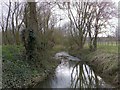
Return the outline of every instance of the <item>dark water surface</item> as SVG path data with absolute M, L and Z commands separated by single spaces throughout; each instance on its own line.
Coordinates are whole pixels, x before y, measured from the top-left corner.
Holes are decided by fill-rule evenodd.
M 59 64 L 55 71 L 54 75 L 53 76 L 49 76 L 45 81 L 39 83 L 34 87 L 37 88 L 112 88 L 111 86 L 105 83 L 102 79 L 102 78 L 95 74 L 95 72 L 87 65 L 81 62 L 78 58 L 71 56 L 68 54 L 64 52 L 59 52 L 61 53 L 58 53 L 54 56 L 58 59 L 61 60 L 61 64 Z

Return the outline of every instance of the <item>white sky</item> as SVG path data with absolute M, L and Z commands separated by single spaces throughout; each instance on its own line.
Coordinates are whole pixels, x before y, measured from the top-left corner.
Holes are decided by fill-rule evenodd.
M 64 11 L 57 8 L 55 8 L 55 13 L 61 16 L 59 17 L 63 19 L 64 20 L 61 20 L 58 24 L 57 22 L 57 26 L 61 24 L 62 25 L 66 23 L 66 21 L 67 23 L 69 19 L 67 17 Z M 116 30 L 110 27 L 106 29 L 107 33 L 105 34 L 108 34 L 112 33 L 107 31 L 112 31 L 112 32 Z M 3 9 L 3 12 L 7 12 L 7 8 L 3 7 L 2 8 L 2 4 L 0 4 L 0 13 Z M 115 23 L 113 24 L 117 26 L 118 24 L 118 19 L 116 19 L 115 18 L 110 22 Z M 8 0 L 2 0 L 0 3 L 7 3 L 10 1 Z M 118 3 L 120 0 L 112 0 L 112 1 L 116 3 L 116 6 L 118 6 Z M 43 2 L 47 1 L 49 2 L 52 1 L 51 2 L 56 0 L 41 0 L 40 2 L 45 1 Z M 12 1 L 16 1 L 25 2 L 25 0 L 10 0 Z M 70 1 L 68 0 L 57 0 L 58 2 L 62 1 L 60 2 L 66 1 Z M 110 0 L 104 0 L 109 2 Z M 0 19 L 1 17 L 1 12 L 0 14 Z M 31 0 L 30 0 L 28 1 L 33 1 Z M 38 1 L 40 0 L 36 0 Z M 71 1 L 73 0 L 71 0 L 69 0 Z M 103 36 L 105 36 L 104 34 Z M 75 1 L 77 0 L 74 0 Z M 110 30 L 111 29 L 113 30 Z M 100 34 L 100 36 L 101 36 L 101 35 Z
M 58 24 L 64 25 L 67 21 L 68 23 L 69 18 L 68 20 L 67 16 L 65 16 L 65 11 L 61 10 L 59 10 L 56 8 L 55 12 L 60 15 L 64 16 L 66 19 L 64 21 L 64 18 L 62 17 L 59 18 L 63 18 L 63 20 L 62 20 L 57 24 L 60 25 Z M 102 31 L 106 31 L 106 33 L 99 34 L 99 37 L 103 36 L 112 35 L 113 35 L 113 32 L 115 32 L 116 28 L 110 27 L 105 28 L 107 29 L 102 29 Z M 113 26 L 117 27 L 118 25 L 118 19 L 117 18 L 113 18 L 111 21 L 111 22 L 113 25 Z M 117 7 L 118 5 L 118 3 L 120 0 L 114 0 L 114 1 L 116 4 Z M 76 12 L 73 11 L 75 15 Z M 113 0 L 112 0 L 112 1 L 113 1 Z

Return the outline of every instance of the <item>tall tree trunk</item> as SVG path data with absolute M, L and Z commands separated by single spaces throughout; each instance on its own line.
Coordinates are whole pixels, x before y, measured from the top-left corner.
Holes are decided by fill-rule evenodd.
M 5 39 L 6 44 L 9 44 L 10 42 L 8 38 L 8 26 L 9 22 L 8 24 L 10 15 L 11 7 L 11 2 L 9 2 L 9 8 L 7 18 L 6 22 L 5 33 L 4 32 L 5 37 L 6 41 Z
M 15 10 L 12 14 L 12 21 L 11 19 L 12 28 L 13 40 L 13 44 L 16 44 L 16 36 L 15 38 L 16 34 L 15 36 L 15 29 L 14 20 L 14 16 Z
M 30 11 L 29 14 L 29 22 L 28 23 L 30 28 L 34 30 L 35 32 L 38 31 L 38 26 L 37 17 L 36 6 L 36 2 L 28 2 L 29 10 Z
M 99 24 L 96 24 L 95 27 L 95 36 L 93 42 L 94 50 L 98 49 L 97 48 L 97 42 L 98 30 L 98 26 L 97 25 Z
M 37 65 L 38 67 L 37 63 L 38 65 L 38 61 L 36 61 L 38 56 L 37 51 L 38 53 L 37 49 L 38 51 L 39 43 L 38 44 L 39 37 L 38 26 L 37 17 L 36 6 L 36 2 L 28 2 L 28 8 L 29 14 L 28 12 L 28 17 L 26 17 L 28 21 L 27 21 L 26 25 L 27 23 L 26 27 L 27 25 L 27 31 L 24 32 L 27 32 L 26 37 L 27 38 L 26 41 L 28 43 L 24 43 L 26 47 L 26 52 L 27 60 L 29 60 L 29 64 L 32 65 Z

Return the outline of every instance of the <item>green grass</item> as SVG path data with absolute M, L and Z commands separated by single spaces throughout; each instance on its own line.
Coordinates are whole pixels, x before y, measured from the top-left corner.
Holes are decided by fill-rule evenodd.
M 3 67 L 3 72 L 2 76 L 3 82 L 3 88 L 10 88 L 12 87 L 17 88 L 22 87 L 26 87 L 30 84 L 33 84 L 33 80 L 34 82 L 37 81 L 41 81 L 43 79 L 52 72 L 52 71 L 58 64 L 58 62 L 50 57 L 42 58 L 41 57 L 42 64 L 45 66 L 41 68 L 31 67 L 28 63 L 23 56 L 24 54 L 24 48 L 22 46 L 12 45 L 6 45 L 8 46 L 3 46 L 2 49 L 2 53 L 3 63 L 2 61 Z M 35 79 L 36 77 L 37 79 L 37 80 Z M 38 77 L 40 78 L 37 78 Z
M 2 49 L 2 53 L 3 63 L 2 61 L 3 67 L 3 76 L 2 74 L 3 78 L 3 87 L 8 87 L 6 88 L 13 87 L 18 87 L 23 86 L 23 83 L 26 84 L 24 83 L 28 81 L 26 77 L 29 77 L 30 79 L 30 74 L 31 76 L 30 71 L 31 71 L 29 67 L 26 66 L 28 66 L 27 61 L 26 63 L 24 59 L 23 61 L 21 54 L 22 56 L 22 52 L 23 48 L 22 46 L 14 46 L 6 45 L 8 46 L 3 46 Z
M 86 45 L 84 49 L 80 50 L 74 50 L 69 53 L 80 58 L 86 62 L 86 63 L 92 67 L 95 72 L 99 75 L 107 82 L 115 86 L 117 86 L 117 82 L 118 84 L 117 80 L 118 72 L 117 74 L 118 70 L 118 46 L 112 45 L 98 45 L 98 46 L 97 50 L 93 52 L 89 51 L 89 49 L 87 45 Z
M 34 80 L 34 78 L 39 77 L 41 77 L 36 80 L 38 80 L 48 74 L 57 66 L 58 62 L 51 58 L 49 57 L 52 56 L 56 53 L 61 51 L 65 51 L 66 50 L 64 46 L 60 45 L 55 45 L 57 46 L 53 47 L 52 52 L 51 50 L 47 53 L 45 53 L 45 56 L 44 58 L 41 58 L 41 61 L 44 66 L 44 67 L 41 68 L 31 67 L 35 69 L 31 69 L 31 68 L 27 62 L 23 57 L 24 49 L 22 46 L 12 45 L 6 45 L 8 46 L 3 46 L 1 49 L 1 45 L 0 47 L 0 51 L 2 49 L 3 67 L 3 87 L 22 87 L 26 86 Z M 109 77 L 112 81 L 116 75 L 117 70 L 118 72 L 117 63 L 117 58 L 118 48 L 117 46 L 107 45 L 98 45 L 98 47 L 97 51 L 93 52 L 90 52 L 87 45 L 86 45 L 84 49 L 80 51 L 80 50 L 75 49 L 70 51 L 70 54 L 81 58 L 88 63 L 93 67 L 93 70 L 95 67 L 95 71 L 99 73 L 104 77 L 108 76 L 108 74 L 113 74 L 111 75 L 113 76 Z M 47 54 L 48 57 L 46 57 Z M 110 82 L 109 79 L 108 81 Z
M 2 45 L 0 45 L 0 59 L 2 56 Z
M 100 50 L 100 48 L 103 52 L 107 53 L 111 53 L 114 54 L 118 53 L 118 44 L 117 46 L 113 45 L 98 45 L 98 49 Z
M 118 51 L 116 46 L 98 46 L 98 47 L 97 51 L 93 52 L 90 53 L 86 55 L 86 59 L 85 60 L 88 64 L 92 66 L 94 70 L 95 71 L 102 77 L 103 77 L 104 80 L 110 84 L 116 86 L 117 88 L 117 83 L 118 83 L 116 78 L 118 74 Z

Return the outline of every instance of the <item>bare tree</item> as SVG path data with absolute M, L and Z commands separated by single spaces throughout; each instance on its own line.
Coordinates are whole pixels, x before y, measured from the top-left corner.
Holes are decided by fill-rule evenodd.
M 87 23 L 86 25 L 87 21 L 87 17 L 88 9 L 89 5 L 87 1 L 87 3 L 82 1 L 78 1 L 80 2 L 72 2 L 74 3 L 66 2 L 68 3 L 64 2 L 63 5 L 64 6 L 65 6 L 68 11 L 68 17 L 72 25 L 73 23 L 74 27 L 71 32 L 71 34 L 79 48 L 80 49 L 82 49 L 85 43 L 85 42 L 87 35 L 88 31 L 87 33 L 87 27 L 86 29 Z M 76 12 L 77 13 L 75 16 L 74 12 Z M 73 10 L 74 8 L 74 11 Z
M 8 26 L 9 20 L 11 9 L 11 2 L 9 0 L 9 6 L 7 7 L 9 7 L 7 16 L 5 29 L 5 33 L 4 34 L 6 39 L 5 40 L 7 41 L 4 41 L 10 43 L 8 36 L 7 37 L 8 31 Z M 6 42 L 5 44 L 7 44 Z
M 114 3 L 110 2 L 106 2 L 103 1 L 99 2 L 95 2 L 91 3 L 92 9 L 93 7 L 93 12 L 90 13 L 92 13 L 92 17 L 93 17 L 88 24 L 89 24 L 89 28 L 88 31 L 89 29 L 89 36 L 91 41 L 90 41 L 92 45 L 93 43 L 93 49 L 96 50 L 97 48 L 97 40 L 98 34 L 101 32 L 99 31 L 105 27 L 107 26 L 105 25 L 110 25 L 109 22 L 110 19 L 112 19 L 112 17 L 116 15 Z M 92 35 L 91 32 L 90 34 L 91 30 L 93 30 L 93 35 L 94 36 L 90 36 Z M 89 23 L 92 21 L 95 21 L 93 23 Z M 91 25 L 93 27 L 90 29 Z
M 5 7 L 8 8 L 7 15 L 6 14 L 5 16 L 6 12 L 2 12 L 2 19 L 1 24 L 3 36 L 4 37 L 3 40 L 3 44 L 20 44 L 20 29 L 23 23 L 23 21 L 24 17 L 23 19 L 23 14 L 24 2 L 23 4 L 18 2 L 9 2 L 9 4 L 5 3 L 2 3 L 3 6 L 7 6 Z

